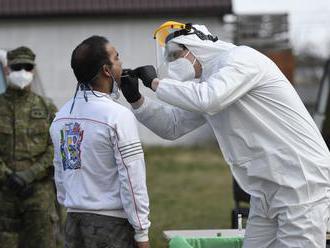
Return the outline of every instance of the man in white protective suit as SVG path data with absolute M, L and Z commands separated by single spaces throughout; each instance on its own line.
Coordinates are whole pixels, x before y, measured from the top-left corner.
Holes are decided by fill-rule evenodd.
M 130 76 L 131 80 L 126 80 L 124 95 L 133 108 L 134 113 L 138 120 L 155 133 L 166 139 L 174 140 L 207 123 L 211 126 L 216 137 L 223 155 L 239 185 L 251 195 L 251 207 L 244 242 L 244 248 L 277 247 L 275 248 L 295 247 L 314 248 L 325 247 L 326 239 L 326 224 L 329 217 L 330 161 L 330 153 L 317 127 L 291 84 L 272 61 L 258 51 L 246 46 L 237 46 L 219 40 L 209 32 L 205 26 L 170 22 L 166 22 L 155 31 L 155 38 L 159 47 L 158 52 L 158 76 L 153 66 L 143 66 L 133 70 Z M 137 76 L 142 80 L 145 86 L 150 87 L 165 104 L 139 95 Z

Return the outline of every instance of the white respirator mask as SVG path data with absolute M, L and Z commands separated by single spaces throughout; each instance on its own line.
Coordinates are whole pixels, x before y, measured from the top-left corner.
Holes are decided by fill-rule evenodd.
M 196 61 L 196 57 L 193 62 L 192 64 L 191 61 L 186 58 L 190 52 L 190 50 L 185 56 L 174 61 L 168 63 L 168 77 L 176 80 L 184 82 L 185 81 L 192 81 L 195 77 L 195 72 L 194 65 Z
M 8 77 L 8 84 L 13 87 L 15 88 L 22 89 L 30 85 L 33 79 L 33 73 L 27 71 L 23 69 L 19 71 L 11 71 Z

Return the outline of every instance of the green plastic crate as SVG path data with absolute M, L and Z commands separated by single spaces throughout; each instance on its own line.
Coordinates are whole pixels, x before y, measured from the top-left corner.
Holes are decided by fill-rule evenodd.
M 204 238 L 185 238 L 177 236 L 170 240 L 169 247 L 170 248 L 241 248 L 243 245 L 243 237 L 226 237 Z

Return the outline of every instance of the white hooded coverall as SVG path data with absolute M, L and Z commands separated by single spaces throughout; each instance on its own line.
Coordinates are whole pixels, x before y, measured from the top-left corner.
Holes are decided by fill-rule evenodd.
M 196 35 L 178 36 L 171 41 L 186 46 L 202 65 L 202 75 L 199 83 L 191 81 L 183 82 L 172 79 L 161 79 L 156 91 L 157 97 L 172 106 L 166 105 L 146 97 L 144 102 L 134 113 L 138 120 L 162 138 L 174 140 L 207 122 L 212 128 L 224 157 L 239 185 L 251 195 L 251 208 L 244 243 L 244 248 L 281 247 L 301 247 L 308 248 L 325 247 L 326 223 L 329 216 L 329 179 L 330 153 L 318 129 L 291 84 L 272 61 L 254 49 L 244 46 L 238 46 L 220 41 L 202 41 Z M 209 33 L 204 26 L 194 26 L 201 31 Z

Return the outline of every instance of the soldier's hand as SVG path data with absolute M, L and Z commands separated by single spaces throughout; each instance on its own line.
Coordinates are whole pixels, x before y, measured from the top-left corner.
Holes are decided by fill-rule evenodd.
M 137 246 L 137 248 L 150 248 L 149 241 L 145 241 L 147 242 L 136 242 Z
M 6 184 L 7 187 L 11 190 L 15 191 L 16 193 L 20 192 L 25 189 L 27 185 L 25 181 L 15 173 L 12 173 L 8 178 Z
M 157 75 L 155 67 L 151 65 L 145 65 L 147 66 L 142 66 L 135 69 L 134 71 L 138 77 L 142 80 L 144 85 L 147 87 L 152 88 L 151 86 L 152 82 L 156 77 L 157 79 Z
M 132 103 L 138 101 L 141 97 L 141 95 L 139 91 L 138 80 L 139 79 L 135 76 L 134 75 L 132 70 L 126 69 L 125 71 L 124 69 L 121 78 L 121 82 L 120 87 L 123 94 L 126 99 L 129 103 Z

